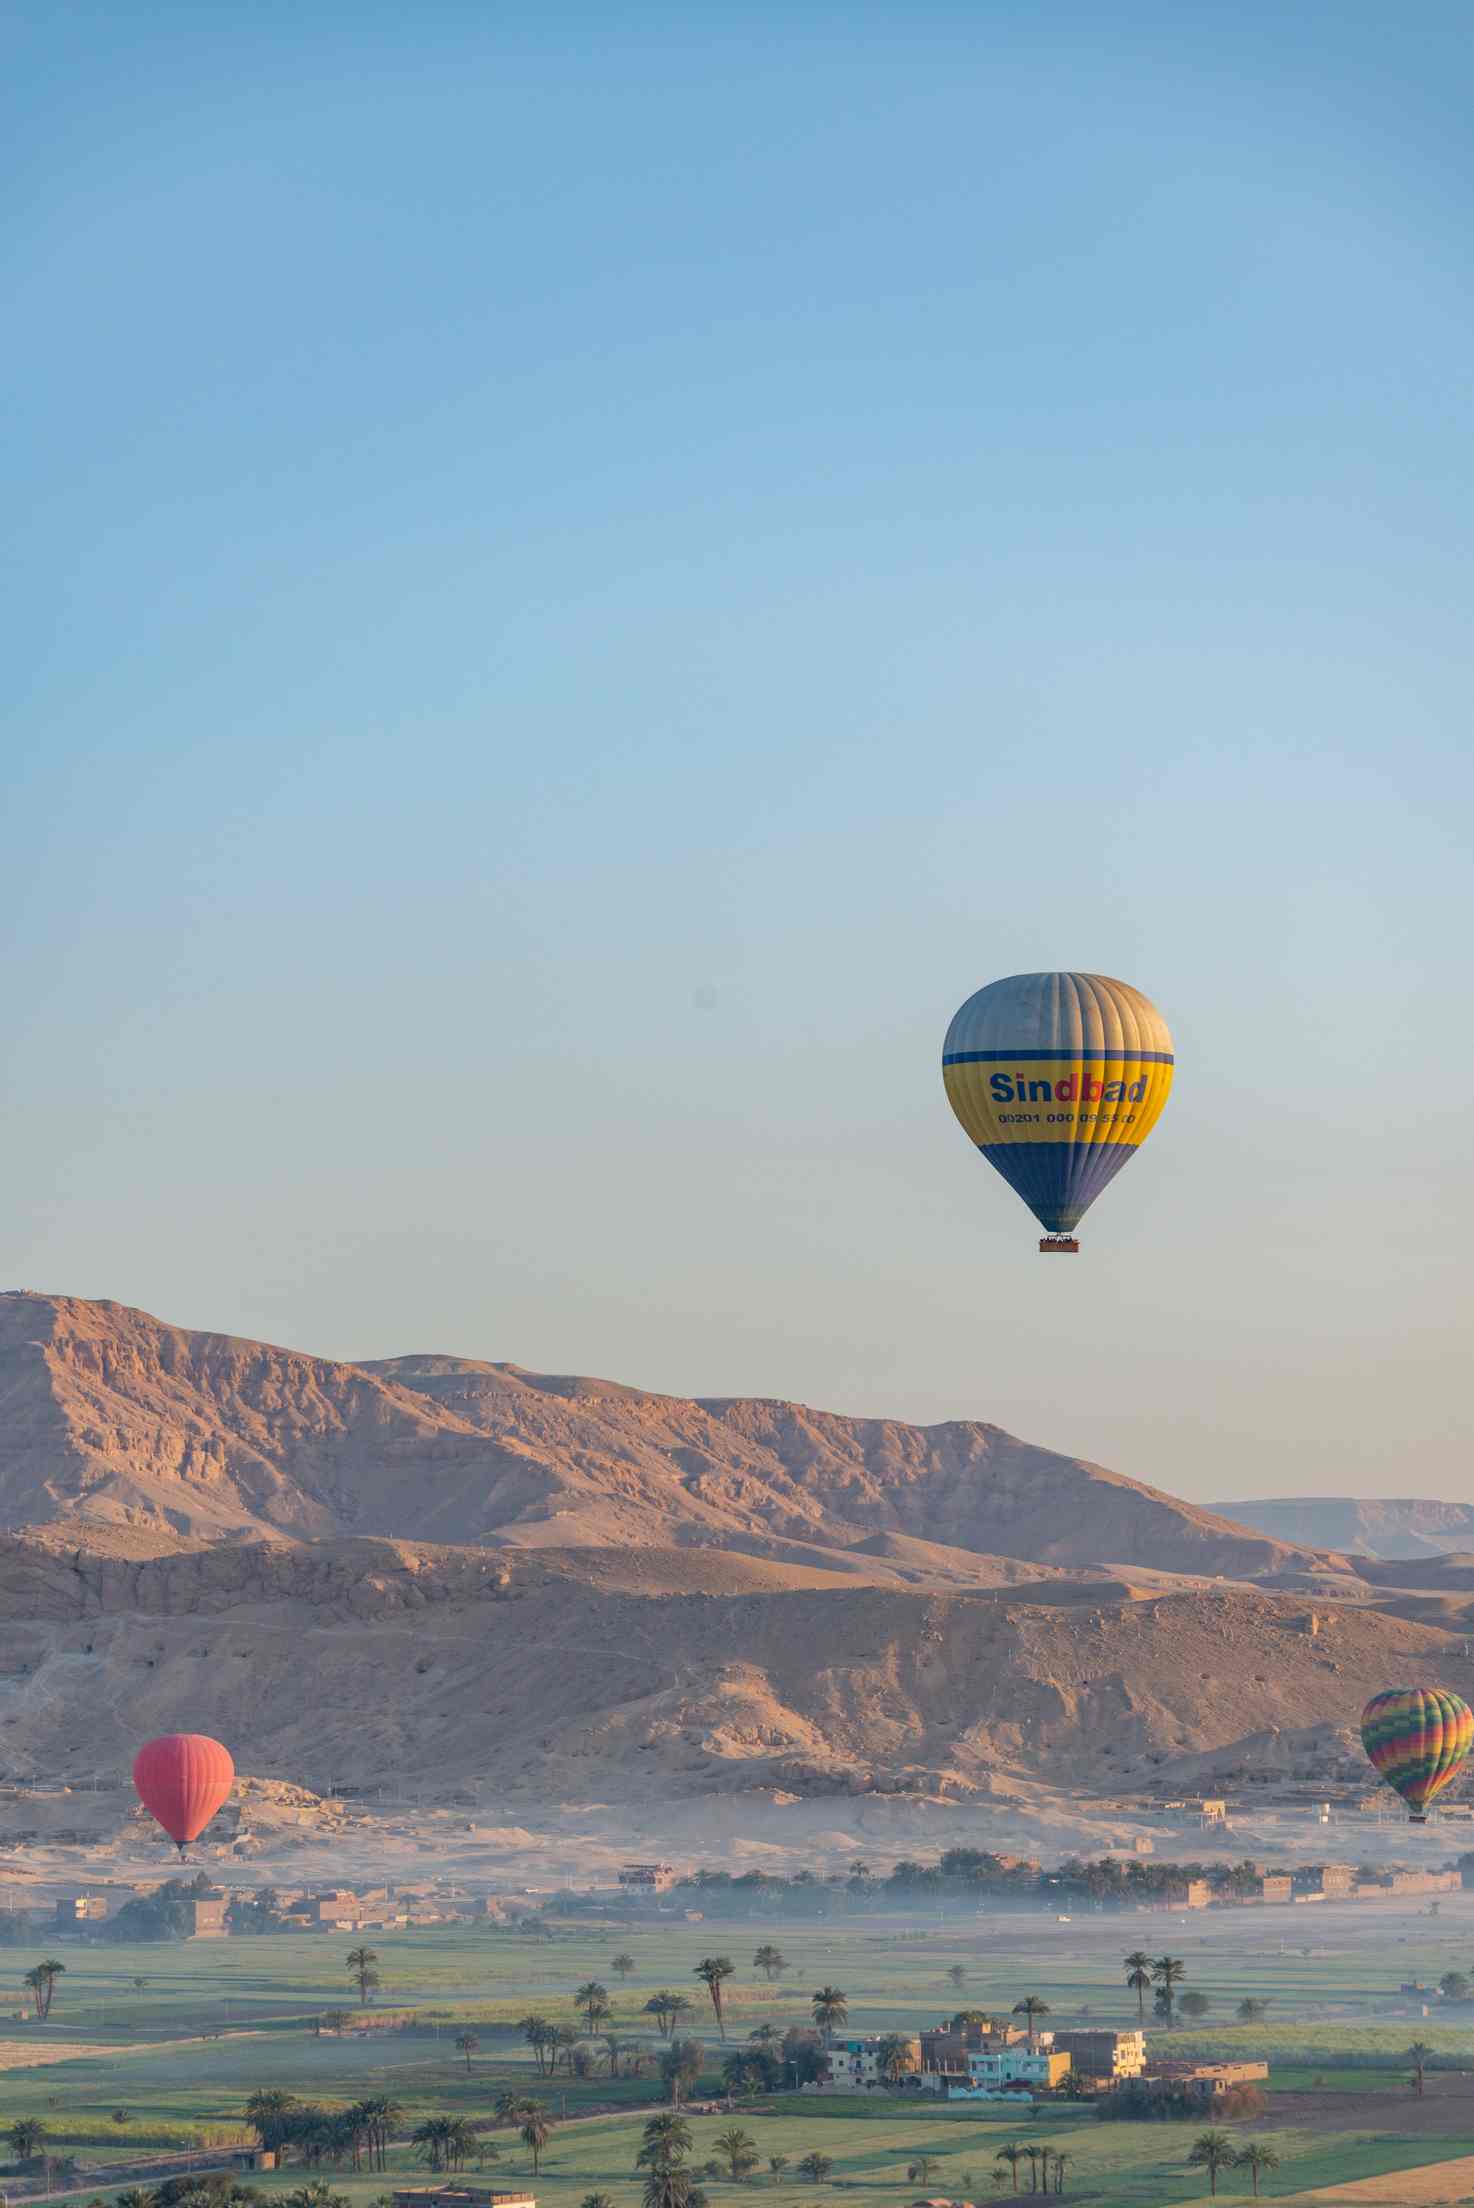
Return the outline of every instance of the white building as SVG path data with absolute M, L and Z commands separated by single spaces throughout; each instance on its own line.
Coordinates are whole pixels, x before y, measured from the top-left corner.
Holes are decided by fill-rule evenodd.
M 1046 2045 L 1031 2050 L 1026 2042 L 1008 2046 L 966 2051 L 966 2075 L 928 2073 L 921 2082 L 951 2099 L 1011 2099 L 1028 2092 L 1056 2088 L 1071 2071 L 1071 2055 Z
M 909 2050 L 912 2084 L 916 2083 L 920 2060 L 920 2039 L 914 2035 L 887 2034 L 837 2038 L 826 2052 L 828 2077 L 802 2088 L 808 2092 L 859 2093 L 881 2090 L 897 2082 L 887 2079 L 880 2068 L 880 2051 L 890 2040 L 901 2039 Z

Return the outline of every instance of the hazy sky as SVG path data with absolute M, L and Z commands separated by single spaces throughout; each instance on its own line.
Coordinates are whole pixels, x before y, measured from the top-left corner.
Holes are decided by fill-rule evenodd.
M 0 1276 L 346 1356 L 438 1348 L 694 1392 L 783 1394 L 857 1412 L 984 1417 L 1198 1498 L 1256 1492 L 1469 1493 L 1471 646 L 1474 19 L 1466 5 L 810 5 L 65 7 L 12 10 L 5 61 L 7 412 L 9 762 L 0 835 L 9 946 Z M 1179 1042 L 1177 1090 L 1155 1137 L 1089 1215 L 1081 1259 L 1041 1262 L 1033 1219 L 967 1145 L 942 1099 L 939 1045 L 955 1004 L 996 975 L 1063 964 L 1125 976 L 1160 1003 Z

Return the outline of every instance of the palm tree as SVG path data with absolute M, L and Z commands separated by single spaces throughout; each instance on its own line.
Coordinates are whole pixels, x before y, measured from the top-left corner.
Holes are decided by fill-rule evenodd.
M 768 1943 L 758 1947 L 753 1956 L 753 1966 L 761 1971 L 770 1983 L 781 1975 L 788 1967 L 787 1960 L 776 1945 Z
M 459 2034 L 454 2043 L 457 2051 L 464 2056 L 467 2074 L 470 2075 L 472 2056 L 480 2050 L 480 2040 L 474 2030 L 466 2029 Z
M 1176 1986 L 1185 1975 L 1186 1966 L 1182 1959 L 1166 1955 L 1153 1961 L 1151 1966 L 1153 1978 L 1157 1985 L 1165 2019 L 1169 2027 L 1173 2022 L 1173 2011 Z
M 440 2171 L 448 2166 L 447 2157 L 448 2134 L 451 2128 L 450 2119 L 442 2116 L 426 2119 L 412 2132 L 410 2143 L 418 2155 L 427 2162 L 432 2171 Z
M 1036 2051 L 1036 2020 L 1051 2013 L 1049 2004 L 1040 1997 L 1030 1994 L 1014 2004 L 1012 2013 L 1025 2017 L 1030 2052 Z
M 1279 2157 L 1274 2147 L 1254 2140 L 1237 2153 L 1235 2161 L 1237 2167 L 1250 2170 L 1253 2196 L 1259 2198 L 1259 2180 L 1261 2173 L 1278 2169 Z
M 646 2121 L 643 2128 L 641 2149 L 636 2159 L 636 2168 L 646 2167 L 655 2168 L 668 2166 L 684 2160 L 692 2148 L 692 2135 L 689 2122 L 673 2109 L 660 2112 Z
M 655 2017 L 661 2037 L 669 2036 L 673 2014 L 673 2005 L 679 1997 L 669 1992 L 661 1991 L 651 1996 L 644 2005 L 644 2012 Z
M 622 1952 L 613 1958 L 611 1967 L 615 1975 L 623 1982 L 633 1973 L 636 1967 L 634 1959 L 628 1953 Z M 588 2196 L 602 2198 L 605 2196 Z
M 39 2118 L 20 2118 L 11 2124 L 5 2135 L 17 2158 L 23 2160 L 29 2160 L 40 2154 L 48 2134 L 47 2126 Z
M 278 2151 L 285 2140 L 289 2118 L 299 2105 L 295 2096 L 285 2090 L 265 2088 L 256 2090 L 245 2103 L 245 2118 L 257 2132 L 263 2148 L 268 2151 Z
M 599 2022 L 608 2017 L 611 2012 L 607 1988 L 598 1981 L 590 1980 L 576 1989 L 574 1996 L 575 2005 L 583 2011 L 587 2020 L 587 2028 L 590 2035 L 594 2033 Z
M 377 1952 L 365 1946 L 358 1946 L 349 1951 L 345 1960 L 345 1967 L 358 1988 L 361 2005 L 366 2007 L 371 1993 L 380 1983 L 380 1975 L 376 1967 L 378 1960 Z
M 37 2018 L 44 2021 L 48 2016 L 52 2003 L 56 1978 L 65 1973 L 65 1964 L 48 1958 L 24 1973 L 23 1984 L 32 1991 Z
M 731 2176 L 734 2182 L 751 2172 L 757 2165 L 759 2159 L 753 2137 L 743 2129 L 733 2126 L 717 2135 L 714 2142 L 717 2152 L 727 2161 Z
M 1068 2152 L 1056 2149 L 1054 2153 L 1055 2177 L 1054 2189 L 1057 2195 L 1062 2195 L 1064 2190 L 1064 2176 L 1066 2168 L 1072 2158 Z
M 388 2095 L 376 2095 L 359 2104 L 367 2123 L 370 2166 L 384 2172 L 391 2133 L 402 2118 L 402 2106 Z
M 335 2193 L 325 2181 L 314 2180 L 296 2189 L 286 2196 L 283 2208 L 352 2208 L 347 2195 Z M 201 2188 L 202 2201 L 206 2201 L 211 2197 Z
M 642 2208 L 707 2208 L 707 2196 L 695 2183 L 689 2171 L 678 2164 L 650 2170 L 646 2179 L 642 2196 Z
M 552 2120 L 542 2103 L 530 2100 L 524 2104 L 519 2136 L 530 2151 L 534 2178 L 539 2174 L 541 2154 L 551 2134 Z
M 734 1965 L 730 1958 L 724 1956 L 706 1957 L 698 1964 L 693 1972 L 707 1987 L 721 2039 L 725 2039 L 723 2011 L 723 1983 L 734 1974 Z
M 783 2153 L 769 2155 L 768 2164 L 772 2182 L 776 2185 L 780 2183 L 787 2168 L 789 2158 Z
M 883 2037 L 877 2050 L 877 2070 L 887 2084 L 893 2085 L 912 2072 L 914 2065 L 913 2042 L 903 2035 L 891 2034 Z
M 1415 2066 L 1411 2082 L 1417 2097 L 1423 2097 L 1425 2086 L 1424 2072 L 1426 2063 L 1435 2051 L 1427 2044 L 1420 2041 L 1412 2044 L 1408 2050 L 1408 2056 Z
M 1124 1958 L 1127 1973 L 1126 1978 L 1127 1987 L 1137 1994 L 1139 2024 L 1144 2023 L 1145 2009 L 1145 1994 L 1152 1984 L 1152 1960 L 1143 1950 L 1134 1950 Z
M 1238 2005 L 1235 2013 L 1238 2020 L 1245 2023 L 1256 2023 L 1262 2020 L 1267 2012 L 1268 2001 L 1247 1996 Z
M 1209 2129 L 1198 2136 L 1187 2158 L 1189 2166 L 1204 2167 L 1209 2173 L 1211 2195 L 1216 2196 L 1216 2179 L 1221 2169 L 1232 2166 L 1236 2158 L 1236 2152 L 1230 2134 L 1218 2129 Z
M 459 2171 L 468 2158 L 478 2153 L 481 2143 L 473 2124 L 467 2118 L 458 2116 L 450 2119 L 445 2137 L 446 2164 L 452 2171 Z M 489 2150 L 492 2158 L 497 2159 L 497 2151 L 492 2144 Z
M 141 2187 L 130 2187 L 117 2195 L 116 2208 L 153 2208 L 154 2198 L 152 2191 Z
M 1022 2151 L 1030 2164 L 1031 2176 L 1030 2192 L 1038 2191 L 1038 2159 L 1041 2150 L 1037 2144 L 1031 2143 L 1026 2143 Z
M 832 2046 L 834 2030 L 848 2021 L 848 1996 L 841 1990 L 826 1984 L 811 1995 L 811 2011 L 815 2025 L 823 2032 L 826 2046 Z
M 797 2168 L 810 2182 L 819 2183 L 828 2177 L 833 2167 L 832 2158 L 820 2152 L 811 2151 L 798 2162 Z
M 1021 2143 L 1014 2141 L 1007 2141 L 996 2151 L 995 2162 L 1007 2163 L 1013 2192 L 1017 2193 L 1018 2165 L 1024 2154 L 1024 2149 Z
M 781 2029 L 768 2021 L 754 2028 L 748 2035 L 751 2042 L 764 2049 L 770 2049 L 779 2043 L 783 2036 Z
M 704 2060 L 704 2049 L 699 2041 L 692 2039 L 677 2040 L 673 2038 L 661 2059 L 660 2070 L 673 2106 L 678 2106 L 684 2096 L 700 2075 Z
M 612 2196 L 602 2192 L 593 2192 L 582 2196 L 577 2208 L 615 2208 Z

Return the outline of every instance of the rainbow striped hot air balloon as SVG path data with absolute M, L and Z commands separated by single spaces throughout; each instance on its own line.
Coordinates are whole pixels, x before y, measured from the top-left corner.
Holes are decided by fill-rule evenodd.
M 1368 1757 L 1380 1776 L 1407 1803 L 1412 1823 L 1425 1823 L 1427 1808 L 1456 1776 L 1474 1744 L 1474 1714 L 1460 1696 L 1440 1687 L 1392 1688 L 1373 1697 L 1362 1711 L 1361 1736 Z
M 1084 1213 L 1150 1134 L 1171 1092 L 1174 1060 L 1172 1037 L 1163 1017 L 1143 994 L 1124 982 L 1089 972 L 1046 972 L 1012 976 L 980 988 L 956 1013 L 945 1036 L 943 1066 L 947 1097 L 969 1138 L 1018 1193 L 1047 1231 L 1041 1251 L 1078 1250 L 1074 1231 Z

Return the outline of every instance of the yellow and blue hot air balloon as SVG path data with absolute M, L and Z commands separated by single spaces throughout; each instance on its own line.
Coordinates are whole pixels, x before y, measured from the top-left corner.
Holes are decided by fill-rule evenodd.
M 1044 972 L 1007 977 L 981 988 L 962 1005 L 950 1023 L 944 1044 L 943 1069 L 948 1100 L 969 1138 L 1018 1193 L 1047 1231 L 1040 1251 L 1078 1250 L 1074 1231 L 1088 1207 L 1139 1148 L 1161 1114 L 1172 1085 L 1174 1058 L 1171 1034 L 1161 1014 L 1138 989 L 1107 976 L 1080 972 Z

